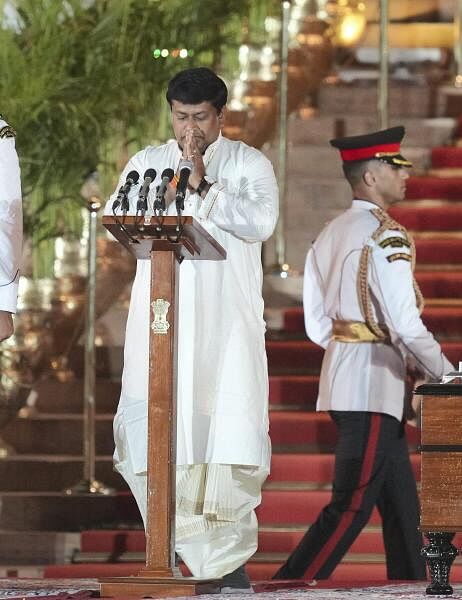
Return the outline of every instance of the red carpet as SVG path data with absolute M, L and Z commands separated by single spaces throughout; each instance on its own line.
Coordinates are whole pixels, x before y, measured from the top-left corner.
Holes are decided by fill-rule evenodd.
M 416 272 L 416 279 L 428 304 L 433 299 L 456 299 L 460 300 L 462 306 L 462 269 L 459 271 L 440 271 L 436 270 L 424 271 L 420 271 Z
M 445 265 L 457 265 L 458 269 L 462 267 L 462 237 L 456 238 L 433 237 L 431 238 L 415 238 L 417 265 Z
M 281 372 L 288 373 L 302 373 L 306 374 L 319 372 L 322 360 L 323 350 L 319 347 L 307 340 L 299 341 L 300 340 L 277 341 L 269 340 L 266 345 L 268 360 L 268 366 L 271 373 L 277 374 Z M 293 328 L 286 325 L 286 332 L 292 334 L 301 332 L 297 322 L 297 327 Z M 289 320 L 285 318 L 286 323 Z
M 269 388 L 269 399 L 270 405 L 303 406 L 312 408 L 316 401 L 318 389 L 318 375 L 308 375 L 292 376 L 288 375 L 282 376 L 274 375 L 270 377 Z
M 436 147 L 432 149 L 431 157 L 432 167 L 435 168 L 462 168 L 462 148 L 451 146 L 443 146 L 441 147 Z
M 82 532 L 82 552 L 92 552 L 111 553 L 116 557 L 123 552 L 136 552 L 141 553 L 145 551 L 145 539 L 144 532 L 127 530 L 125 531 L 92 531 Z M 259 535 L 259 551 L 263 553 L 271 553 L 290 552 L 292 548 L 296 546 L 305 532 L 305 526 L 291 529 L 286 528 L 262 530 Z M 367 527 L 363 536 L 357 539 L 351 549 L 352 552 L 374 554 L 379 553 L 384 554 L 384 549 L 382 535 L 379 527 Z M 462 540 L 462 534 L 458 534 L 454 540 L 455 546 L 460 547 Z
M 441 206 L 427 206 L 425 203 L 415 202 L 409 204 L 405 203 L 392 207 L 389 211 L 390 215 L 410 231 L 412 232 L 425 231 L 434 231 L 443 232 L 462 231 L 462 204 L 447 205 Z
M 289 412 L 283 411 L 272 411 L 270 415 L 270 434 L 273 445 L 281 445 L 288 448 L 305 444 L 312 449 L 316 449 L 322 452 L 331 450 L 335 444 L 335 427 L 327 413 L 293 411 Z M 420 440 L 419 435 L 419 431 L 412 427 L 408 427 L 407 436 L 410 443 L 414 445 L 418 444 Z
M 309 453 L 290 453 L 275 453 L 272 458 L 271 469 L 271 473 L 268 479 L 268 483 L 283 482 L 304 482 L 308 484 L 316 484 L 329 486 L 333 472 L 334 462 L 334 456 L 330 453 L 317 454 L 313 452 Z M 416 453 L 411 455 L 411 463 L 417 480 L 420 480 L 420 455 Z M 418 441 L 418 433 L 416 429 L 410 427 L 407 432 L 408 438 L 413 442 Z
M 411 200 L 434 199 L 450 201 L 462 201 L 462 177 L 457 177 L 445 178 L 434 176 L 421 176 L 419 177 L 410 177 L 407 182 L 406 193 L 406 199 Z

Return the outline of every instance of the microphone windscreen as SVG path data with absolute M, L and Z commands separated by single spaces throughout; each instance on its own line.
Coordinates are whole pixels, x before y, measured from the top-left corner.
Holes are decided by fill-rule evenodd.
M 156 175 L 156 170 L 152 168 L 150 168 L 146 170 L 144 174 L 144 179 L 148 178 L 152 181 L 155 179 Z
M 169 183 L 173 178 L 174 176 L 174 172 L 173 169 L 169 168 L 167 168 L 162 172 L 161 179 L 168 178 Z
M 133 170 L 134 171 L 130 171 L 127 176 L 127 181 L 130 180 L 134 183 L 138 183 L 137 182 L 139 178 L 139 174 L 137 171 Z
M 182 159 L 179 164 L 179 169 L 180 173 L 183 169 L 186 169 L 190 171 L 191 172 L 193 168 L 193 164 L 192 161 L 186 159 Z

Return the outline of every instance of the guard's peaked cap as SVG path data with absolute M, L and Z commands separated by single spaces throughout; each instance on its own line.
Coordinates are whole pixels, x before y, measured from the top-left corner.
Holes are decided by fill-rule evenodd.
M 407 167 L 411 167 L 412 163 L 406 159 L 401 155 L 400 144 L 405 134 L 405 130 L 403 126 L 397 126 L 368 134 L 339 138 L 330 140 L 330 144 L 339 150 L 342 159 L 344 163 L 348 163 L 375 159 L 383 161 L 393 165 Z

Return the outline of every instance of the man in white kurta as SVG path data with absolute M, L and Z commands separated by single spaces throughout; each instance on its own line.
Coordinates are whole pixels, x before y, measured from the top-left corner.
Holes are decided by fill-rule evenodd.
M 415 481 L 409 459 L 404 427 L 406 363 L 411 362 L 413 367 L 428 378 L 436 381 L 453 368 L 442 352 L 440 346 L 421 321 L 422 297 L 413 276 L 415 258 L 414 243 L 404 228 L 390 218 L 386 211 L 389 206 L 404 199 L 409 163 L 400 153 L 400 143 L 404 134 L 403 126 L 374 133 L 332 140 L 331 144 L 340 150 L 345 174 L 354 194 L 353 205 L 324 228 L 308 253 L 305 266 L 303 298 L 306 330 L 309 337 L 325 349 L 321 373 L 317 410 L 328 411 L 338 430 L 332 491 L 332 497 L 275 577 L 279 579 L 306 578 L 328 578 L 368 521 L 375 506 L 382 517 L 388 579 L 425 579 L 425 565 L 420 553 L 422 542 L 419 530 L 419 507 Z
M 261 243 L 272 234 L 278 215 L 278 193 L 272 166 L 260 152 L 243 143 L 223 138 L 220 131 L 226 97 L 221 80 L 209 69 L 188 69 L 172 80 L 167 97 L 171 106 L 175 139 L 157 147 L 149 146 L 131 158 L 121 175 L 118 188 L 131 170 L 138 171 L 141 183 L 146 169 L 154 168 L 158 175 L 150 190 L 154 191 L 166 167 L 176 172 L 182 157 L 193 162 L 183 214 L 193 216 L 227 251 L 226 261 L 184 261 L 180 267 L 179 301 L 177 439 L 177 489 L 176 550 L 196 577 L 220 577 L 236 570 L 255 552 L 257 545 L 257 525 L 254 510 L 260 501 L 260 489 L 270 469 L 270 444 L 268 433 L 268 381 L 263 318 Z M 126 334 L 121 397 L 114 423 L 116 467 L 131 486 L 144 520 L 146 512 L 147 408 L 149 339 L 150 262 L 139 260 L 133 285 Z M 132 187 L 129 195 L 130 213 L 135 214 L 140 184 Z M 167 214 L 176 215 L 174 190 L 167 191 Z M 111 214 L 114 195 L 107 204 L 106 213 Z M 148 214 L 152 207 L 152 195 L 149 200 Z
M 22 246 L 22 207 L 20 173 L 19 162 L 15 147 L 15 131 L 0 117 L 0 341 L 12 336 L 13 330 L 12 314 L 16 312 L 19 276 L 19 269 Z

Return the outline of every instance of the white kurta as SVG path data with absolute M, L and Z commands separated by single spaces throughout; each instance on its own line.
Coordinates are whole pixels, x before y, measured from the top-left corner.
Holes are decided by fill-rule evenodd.
M 306 332 L 313 341 L 326 349 L 322 367 L 317 410 L 368 411 L 388 414 L 402 420 L 405 393 L 406 359 L 410 358 L 430 378 L 437 380 L 445 373 L 452 370 L 452 366 L 443 354 L 440 346 L 422 322 L 417 308 L 410 260 L 390 260 L 386 258 L 397 252 L 410 254 L 410 249 L 404 246 L 398 250 L 391 245 L 381 246 L 380 241 L 390 237 L 404 237 L 400 231 L 385 231 L 377 241 L 370 239 L 380 224 L 371 211 L 378 207 L 374 204 L 361 200 L 354 200 L 351 207 L 326 226 L 307 255 L 304 278 L 304 308 Z M 368 279 L 376 322 L 387 324 L 393 344 L 375 343 L 345 343 L 331 340 L 333 319 L 364 322 L 358 299 L 358 275 L 360 254 L 366 243 L 372 247 Z
M 271 164 L 258 150 L 220 136 L 206 151 L 204 156 L 207 178 L 215 182 L 203 200 L 196 194 L 186 196 L 184 215 L 192 215 L 227 251 L 227 261 L 184 261 L 180 268 L 179 301 L 177 447 L 177 464 L 219 463 L 260 466 L 269 470 L 270 444 L 268 433 L 268 381 L 264 334 L 262 287 L 261 243 L 272 234 L 278 216 L 278 198 L 277 185 Z M 147 440 L 147 395 L 148 387 L 150 262 L 139 260 L 137 264 L 127 323 L 121 396 L 115 423 L 122 418 L 127 437 L 134 473 L 146 472 Z M 167 168 L 177 169 L 181 156 L 177 143 L 173 140 L 159 147 L 148 147 L 131 158 L 121 175 L 118 187 L 124 182 L 129 171 L 136 170 L 140 175 L 140 182 L 130 191 L 130 213 L 134 215 L 140 184 L 147 168 L 155 168 L 158 174 L 151 191 L 159 184 L 162 171 Z M 106 206 L 106 214 L 112 214 L 113 194 Z M 175 206 L 171 204 L 167 213 L 176 214 Z
M 22 209 L 20 171 L 19 162 L 15 147 L 15 137 L 4 137 L 0 137 L 0 310 L 16 313 L 20 262 L 22 246 Z M 4 120 L 0 119 L 0 131 L 8 125 Z

